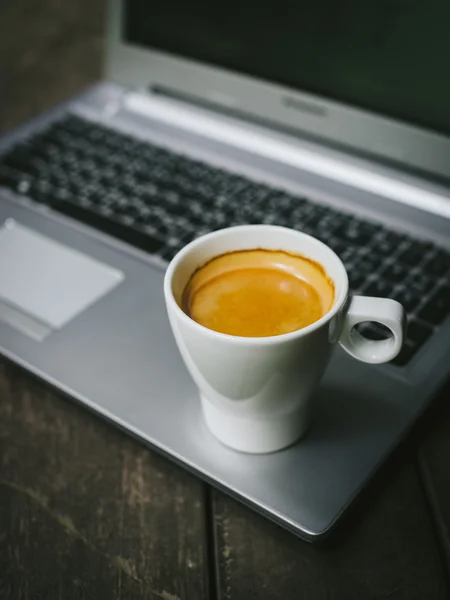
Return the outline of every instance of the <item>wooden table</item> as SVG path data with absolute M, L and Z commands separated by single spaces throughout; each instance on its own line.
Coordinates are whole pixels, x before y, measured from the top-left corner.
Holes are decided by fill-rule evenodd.
M 450 538 L 450 404 L 443 393 L 402 448 L 398 450 L 329 541 L 318 547 L 306 544 L 147 449 L 25 373 L 0 359 L 0 596 L 1 600 L 139 599 L 304 600 L 366 599 L 439 600 L 449 597 Z M 99 78 L 105 17 L 103 0 L 8 0 L 0 5 L 0 129 L 5 130 L 68 97 Z

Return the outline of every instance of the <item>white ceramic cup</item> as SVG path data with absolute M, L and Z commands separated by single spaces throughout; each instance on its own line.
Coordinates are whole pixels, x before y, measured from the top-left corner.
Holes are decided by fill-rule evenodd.
M 403 306 L 394 300 L 359 296 L 348 298 L 348 278 L 344 265 L 336 254 L 322 242 L 306 234 L 282 227 L 266 225 L 249 225 L 229 228 L 204 235 L 185 246 L 172 260 L 166 272 L 164 284 L 165 299 L 170 323 L 181 354 L 194 381 L 199 388 L 204 417 L 210 430 L 221 442 L 239 451 L 261 453 L 276 451 L 293 443 L 307 431 L 311 418 L 311 397 L 320 380 L 331 355 L 332 348 L 338 342 L 351 355 L 357 359 L 370 363 L 386 362 L 396 357 L 403 343 L 404 315 Z M 228 335 L 213 331 L 192 320 L 180 307 L 182 294 L 193 272 L 214 257 L 232 251 L 257 248 L 282 250 L 303 255 L 321 264 L 335 285 L 335 298 L 332 308 L 319 320 L 300 330 L 277 336 L 252 338 Z M 364 338 L 354 327 L 358 322 L 375 321 L 389 328 L 393 335 L 386 340 L 374 341 Z

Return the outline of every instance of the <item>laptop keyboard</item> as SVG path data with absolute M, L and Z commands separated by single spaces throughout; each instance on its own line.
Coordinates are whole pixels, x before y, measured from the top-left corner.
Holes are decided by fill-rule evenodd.
M 240 224 L 259 223 L 283 225 L 314 235 L 335 250 L 347 268 L 352 292 L 373 296 L 388 296 L 402 303 L 408 315 L 407 337 L 402 352 L 393 362 L 400 366 L 405 366 L 450 313 L 450 253 L 430 242 L 416 239 L 380 225 L 245 178 L 142 141 L 74 116 L 69 116 L 0 155 L 0 185 L 11 189 L 169 261 L 180 248 L 196 237 L 212 230 Z M 386 338 L 386 329 L 375 324 L 365 324 L 361 327 L 365 335 L 374 339 Z

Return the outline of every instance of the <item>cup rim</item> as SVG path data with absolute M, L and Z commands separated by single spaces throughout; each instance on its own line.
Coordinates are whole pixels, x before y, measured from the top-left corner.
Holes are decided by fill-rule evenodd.
M 348 295 L 348 276 L 344 265 L 339 257 L 332 249 L 319 239 L 311 235 L 291 228 L 276 225 L 253 224 L 249 225 L 238 225 L 210 232 L 194 239 L 177 252 L 170 262 L 165 273 L 164 282 L 164 291 L 166 302 L 187 325 L 212 338 L 249 346 L 264 345 L 268 346 L 290 341 L 303 337 L 316 330 L 331 320 L 339 311 L 344 304 Z M 303 328 L 288 333 L 272 336 L 250 337 L 227 334 L 215 331 L 204 326 L 194 320 L 183 311 L 175 299 L 172 288 L 172 280 L 177 267 L 183 258 L 194 249 L 209 239 L 226 235 L 230 232 L 251 229 L 260 229 L 284 231 L 288 231 L 313 240 L 323 247 L 337 259 L 342 271 L 343 285 L 339 295 L 334 301 L 330 310 L 318 320 Z

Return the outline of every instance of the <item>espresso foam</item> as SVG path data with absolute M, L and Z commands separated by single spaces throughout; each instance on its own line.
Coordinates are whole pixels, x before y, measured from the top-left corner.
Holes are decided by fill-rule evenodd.
M 190 317 L 202 325 L 216 331 L 232 335 L 248 337 L 263 337 L 285 334 L 305 327 L 318 320 L 331 308 L 334 298 L 334 288 L 321 265 L 305 257 L 280 251 L 256 249 L 229 253 L 214 258 L 194 273 L 184 291 L 182 302 L 182 308 Z

